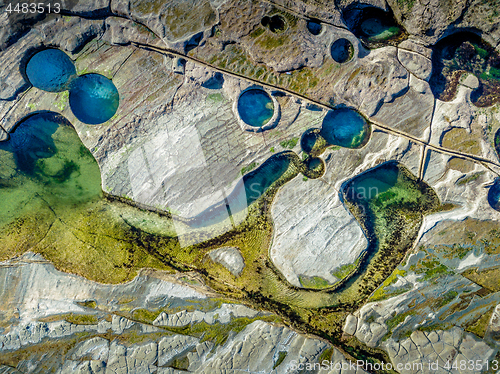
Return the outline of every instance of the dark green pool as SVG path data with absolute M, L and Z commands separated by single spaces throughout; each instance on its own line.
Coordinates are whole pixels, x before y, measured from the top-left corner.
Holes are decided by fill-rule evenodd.
M 40 198 L 55 209 L 60 206 L 64 209 L 97 199 L 102 197 L 100 170 L 95 160 L 88 150 L 84 147 L 75 131 L 68 121 L 58 114 L 48 112 L 36 114 L 22 121 L 10 135 L 10 141 L 0 143 L 0 189 L 2 197 L 0 201 L 0 227 L 20 215 L 37 209 L 30 206 L 30 201 L 35 197 Z

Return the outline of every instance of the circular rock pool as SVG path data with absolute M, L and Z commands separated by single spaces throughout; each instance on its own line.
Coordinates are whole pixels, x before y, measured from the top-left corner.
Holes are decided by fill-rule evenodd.
M 488 202 L 492 208 L 500 212 L 500 180 L 497 180 L 490 188 L 488 194 Z
M 286 31 L 287 27 L 287 24 L 284 18 L 280 15 L 274 15 L 270 17 L 268 16 L 264 16 L 261 21 L 261 23 L 264 27 L 268 27 L 271 32 L 276 33 L 280 33 Z
M 76 70 L 74 65 L 70 58 L 63 52 L 57 49 L 46 49 L 37 53 L 31 57 L 26 66 L 26 72 L 28 79 L 33 86 L 40 89 L 51 92 L 60 92 L 66 90 L 71 80 L 76 74 Z
M 117 89 L 111 80 L 99 74 L 87 74 L 79 77 L 73 82 L 69 97 L 70 106 L 75 116 L 82 122 L 88 124 L 101 124 L 111 119 L 118 109 L 119 103 L 119 94 Z
M 262 127 L 270 121 L 274 113 L 274 105 L 272 99 L 265 91 L 258 89 L 251 89 L 242 93 L 239 98 L 237 107 L 238 109 L 238 113 L 243 122 L 253 127 Z
M 320 133 L 330 145 L 336 145 L 347 148 L 357 148 L 363 145 L 369 133 L 369 127 L 365 119 L 358 113 L 351 109 L 343 108 L 328 112 L 324 119 Z
M 354 52 L 354 48 L 351 42 L 344 38 L 340 38 L 334 42 L 331 46 L 331 55 L 334 60 L 339 63 L 344 63 L 352 59 Z

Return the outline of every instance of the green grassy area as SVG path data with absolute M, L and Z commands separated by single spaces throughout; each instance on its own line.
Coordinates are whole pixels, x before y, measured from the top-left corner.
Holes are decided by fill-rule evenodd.
M 215 93 L 207 95 L 207 101 L 217 102 L 221 102 L 225 99 L 224 98 L 221 93 Z
M 304 288 L 315 289 L 322 289 L 330 287 L 331 285 L 327 280 L 321 277 L 317 276 L 308 277 L 308 276 L 301 275 L 300 277 L 299 275 L 299 280 L 301 284 Z
M 484 174 L 484 170 L 480 172 L 474 173 L 470 175 L 459 179 L 456 183 L 458 185 L 463 185 L 476 181 L 480 176 Z
M 88 300 L 83 302 L 78 302 L 78 304 L 86 308 L 94 309 L 98 306 L 97 305 L 96 301 L 92 300 Z
M 396 283 L 399 278 L 399 276 L 404 277 L 408 273 L 404 270 L 399 269 L 401 268 L 396 268 L 392 274 L 383 282 L 371 296 L 368 300 L 371 302 L 384 300 L 388 298 L 408 291 L 411 286 L 407 287 L 400 287 L 399 289 L 390 291 L 386 289 L 395 283 Z
M 343 279 L 348 275 L 353 272 L 356 269 L 358 262 L 357 260 L 356 263 L 343 265 L 339 268 L 335 270 L 332 274 L 334 276 L 339 279 Z
M 93 315 L 86 314 L 70 313 L 65 313 L 63 314 L 53 315 L 48 317 L 39 319 L 40 322 L 45 322 L 66 321 L 73 324 L 80 325 L 96 325 L 99 320 L 97 316 Z
M 444 275 L 448 274 L 452 274 L 454 273 L 444 265 L 440 263 L 436 257 L 431 255 L 427 255 L 424 259 L 420 260 L 417 265 L 412 265 L 409 269 L 417 274 L 423 274 L 423 280 L 431 280 Z
M 250 171 L 254 170 L 258 165 L 258 163 L 256 162 L 252 162 L 252 163 L 245 167 L 244 166 L 241 170 L 241 173 L 242 175 L 248 173 Z
M 483 314 L 476 320 L 470 323 L 466 326 L 465 330 L 472 333 L 481 338 L 485 337 L 486 330 L 488 326 L 495 308 L 493 305 L 487 312 Z
M 278 358 L 274 364 L 273 366 L 273 370 L 277 368 L 284 360 L 286 357 L 288 353 L 285 351 L 280 351 L 278 354 Z
M 293 149 L 297 144 L 299 139 L 294 137 L 288 140 L 281 141 L 280 144 L 281 147 L 289 149 Z
M 188 325 L 184 327 L 164 327 L 164 329 L 175 333 L 192 336 L 199 338 L 201 342 L 210 341 L 216 345 L 214 346 L 223 345 L 229 336 L 230 333 L 240 333 L 245 327 L 254 322 L 260 320 L 268 322 L 279 322 L 279 318 L 272 316 L 270 317 L 259 317 L 251 318 L 241 317 L 233 318 L 230 322 L 225 324 L 221 323 L 209 324 L 203 321 L 198 323 Z

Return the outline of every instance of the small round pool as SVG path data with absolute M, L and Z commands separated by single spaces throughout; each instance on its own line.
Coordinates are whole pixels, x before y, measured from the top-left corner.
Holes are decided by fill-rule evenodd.
M 253 127 L 261 127 L 268 123 L 273 116 L 274 112 L 274 105 L 272 99 L 265 91 L 258 89 L 251 89 L 242 93 L 239 98 L 237 107 L 240 118 L 247 124 Z
M 266 16 L 262 17 L 261 23 L 264 27 L 268 27 L 273 33 L 281 33 L 287 30 L 287 24 L 284 18 L 280 15 L 273 15 L 272 17 Z
M 60 92 L 66 90 L 71 80 L 76 74 L 76 70 L 74 65 L 70 58 L 63 52 L 57 49 L 45 49 L 35 54 L 28 62 L 26 66 L 26 73 L 29 81 L 34 87 L 51 92 Z
M 328 112 L 323 121 L 320 133 L 329 144 L 349 148 L 357 148 L 364 144 L 365 139 L 368 135 L 369 129 L 366 120 L 358 113 L 354 110 L 346 108 L 342 108 Z
M 354 48 L 351 42 L 344 38 L 340 38 L 334 42 L 331 46 L 331 55 L 334 60 L 339 63 L 344 63 L 352 59 L 354 52 Z
M 315 20 L 308 20 L 307 23 L 307 28 L 311 34 L 316 36 L 320 34 L 322 30 L 322 26 L 320 22 Z
M 314 157 L 309 157 L 305 160 L 304 164 L 307 170 L 304 173 L 307 177 L 311 179 L 315 179 L 321 177 L 324 173 L 326 168 L 325 165 L 324 161 L 320 158 Z
M 492 208 L 500 212 L 500 180 L 497 180 L 490 188 L 488 194 L 488 202 Z
M 75 116 L 82 122 L 88 124 L 101 124 L 111 119 L 118 109 L 119 103 L 119 94 L 117 89 L 111 80 L 99 74 L 87 74 L 79 77 L 75 80 L 70 91 L 69 98 L 70 106 Z

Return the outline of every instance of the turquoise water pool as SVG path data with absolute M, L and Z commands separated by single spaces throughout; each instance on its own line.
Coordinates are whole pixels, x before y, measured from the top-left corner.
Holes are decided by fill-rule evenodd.
M 60 92 L 68 89 L 68 86 L 71 80 L 76 77 L 76 70 L 74 65 L 70 58 L 63 52 L 57 49 L 46 49 L 35 54 L 28 62 L 26 66 L 26 73 L 30 82 L 34 87 L 51 92 Z
M 399 170 L 393 163 L 391 163 L 381 167 L 373 169 L 359 176 L 354 179 L 350 189 L 351 199 L 361 201 L 369 201 L 375 199 L 395 186 L 398 180 Z
M 75 116 L 82 122 L 88 124 L 100 124 L 105 122 L 112 118 L 118 109 L 119 103 L 119 94 L 117 89 L 111 80 L 99 74 L 86 74 L 77 78 L 72 84 L 69 96 L 69 100 L 70 106 Z
M 357 148 L 363 145 L 369 132 L 368 124 L 362 116 L 354 110 L 346 108 L 342 108 L 328 112 L 324 119 L 320 133 L 330 145 L 336 145 L 348 148 Z
M 316 131 L 316 129 L 308 129 L 303 133 L 300 141 L 301 149 L 306 153 L 311 153 L 316 144 L 318 140 L 319 135 Z
M 316 36 L 320 34 L 322 30 L 322 26 L 319 20 L 308 20 L 307 23 L 307 28 L 311 34 Z
M 250 89 L 241 94 L 238 100 L 238 112 L 242 120 L 247 124 L 253 127 L 263 127 L 273 117 L 274 111 L 274 105 L 272 99 L 265 91 L 258 89 Z
M 363 33 L 371 40 L 376 41 L 382 41 L 387 40 L 399 34 L 402 31 L 399 27 L 384 20 L 379 18 L 367 18 L 361 23 L 360 28 Z

